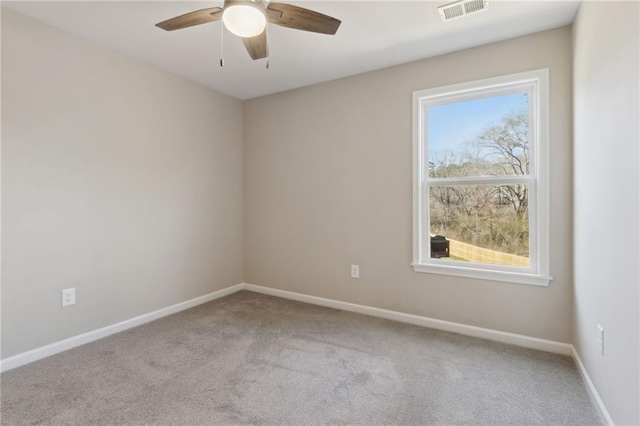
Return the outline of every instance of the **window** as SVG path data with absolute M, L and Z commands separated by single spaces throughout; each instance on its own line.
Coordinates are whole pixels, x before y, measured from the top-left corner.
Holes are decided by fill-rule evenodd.
M 548 70 L 544 69 L 468 83 L 414 92 L 414 253 L 413 266 L 416 271 L 537 285 L 549 285 L 548 176 Z

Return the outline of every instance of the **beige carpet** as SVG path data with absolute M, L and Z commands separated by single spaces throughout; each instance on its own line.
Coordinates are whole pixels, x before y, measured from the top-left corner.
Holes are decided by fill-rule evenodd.
M 239 293 L 2 374 L 1 381 L 2 425 L 51 424 L 164 424 L 187 425 L 224 424 L 385 424 L 446 425 L 469 424 L 498 425 L 598 425 L 598 418 L 571 358 L 530 350 L 248 292 Z

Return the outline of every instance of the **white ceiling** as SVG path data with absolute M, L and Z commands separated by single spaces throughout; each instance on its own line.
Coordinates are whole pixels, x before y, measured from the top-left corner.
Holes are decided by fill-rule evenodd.
M 221 21 L 167 33 L 155 27 L 156 23 L 181 14 L 208 7 L 222 6 L 223 0 L 206 2 L 179 1 L 105 2 L 86 1 L 48 2 L 3 2 L 3 5 L 99 44 L 118 51 L 240 99 L 247 99 L 399 64 L 568 24 L 573 20 L 580 1 L 498 1 L 491 1 L 488 10 L 445 23 L 440 20 L 436 7 L 451 1 L 289 1 L 294 4 L 326 14 L 343 21 L 336 35 L 330 36 L 289 29 L 273 25 L 269 26 L 270 68 L 265 70 L 265 60 L 251 61 L 240 39 L 225 31 L 224 42 L 225 68 L 219 66 L 221 50 Z

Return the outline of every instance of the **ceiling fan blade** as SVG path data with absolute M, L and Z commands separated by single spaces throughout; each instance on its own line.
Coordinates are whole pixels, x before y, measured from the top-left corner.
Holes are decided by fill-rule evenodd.
M 270 3 L 266 10 L 276 11 L 281 13 L 281 15 L 271 13 L 267 13 L 270 22 L 284 27 L 313 32 L 332 35 L 336 33 L 341 23 L 341 21 L 332 17 L 300 7 L 288 4 L 280 3 Z
M 266 28 L 260 35 L 253 37 L 248 37 L 242 38 L 244 44 L 251 58 L 255 60 L 265 58 L 267 57 L 267 33 Z
M 167 31 L 172 31 L 189 27 L 215 21 L 221 19 L 221 11 L 224 9 L 217 7 L 211 8 L 203 9 L 192 12 L 160 22 L 156 26 Z

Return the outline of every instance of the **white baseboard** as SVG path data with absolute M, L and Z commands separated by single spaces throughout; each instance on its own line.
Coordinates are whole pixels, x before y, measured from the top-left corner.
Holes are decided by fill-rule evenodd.
M 569 344 L 484 328 L 457 323 L 377 308 L 313 296 L 245 283 L 243 288 L 250 291 L 308 303 L 387 319 L 450 332 L 509 344 L 517 346 L 565 355 L 571 355 L 571 345 Z
M 44 358 L 94 341 L 108 336 L 158 319 L 208 302 L 223 297 L 241 290 L 245 287 L 242 283 L 217 291 L 183 302 L 145 314 L 114 324 L 41 347 L 9 357 L 0 361 L 0 372 L 7 371 Z
M 584 381 L 596 406 L 598 407 L 600 416 L 605 423 L 610 426 L 614 426 L 615 425 L 607 410 L 594 385 L 578 353 L 573 345 L 571 345 L 571 354 L 576 363 Z
M 242 283 L 221 290 L 108 326 L 28 351 L 5 359 L 0 360 L 0 372 L 4 372 L 108 336 L 146 323 L 240 291 L 245 290 L 303 302 L 372 316 L 456 333 L 543 351 L 567 355 L 572 355 L 572 346 L 568 344 L 484 328 L 425 317 L 319 297 L 281 290 L 246 283 Z

